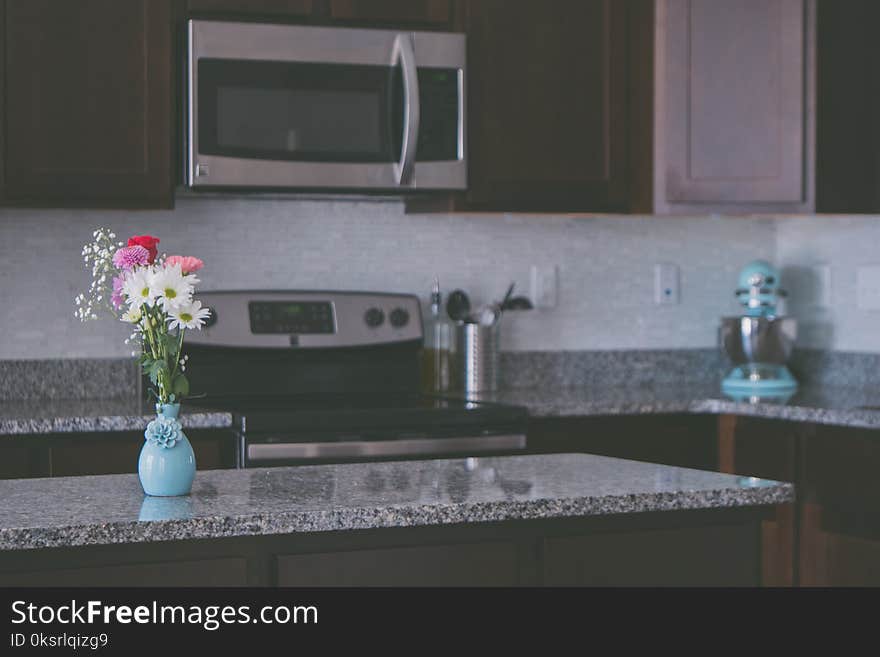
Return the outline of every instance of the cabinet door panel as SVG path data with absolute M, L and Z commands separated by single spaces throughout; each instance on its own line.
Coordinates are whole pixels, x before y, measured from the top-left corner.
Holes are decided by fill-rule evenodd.
M 192 561 L 161 562 L 72 568 L 31 572 L 14 572 L 0 573 L 0 586 L 54 587 L 62 586 L 117 587 L 168 587 L 243 586 L 247 584 L 247 561 L 243 557 Z
M 759 580 L 758 527 L 750 524 L 712 527 L 684 528 L 576 537 L 547 538 L 543 543 L 544 583 L 549 586 L 756 586 Z
M 309 16 L 313 10 L 313 0 L 188 0 L 188 9 L 193 12 L 210 12 L 236 14 L 234 13 L 271 16 L 283 16 L 290 17 Z
M 660 110 L 657 137 L 665 142 L 659 152 L 657 193 L 669 204 L 785 204 L 796 207 L 808 201 L 806 134 L 809 128 L 805 71 L 814 69 L 807 60 L 808 23 L 804 0 L 745 0 L 733 3 L 723 0 L 662 0 L 658 6 L 658 106 Z
M 416 24 L 448 26 L 451 22 L 453 13 L 451 0 L 330 0 L 330 18 L 343 20 L 385 23 Z
M 172 168 L 172 100 L 171 96 L 172 24 L 169 0 L 91 0 L 87 2 L 59 2 L 55 0 L 25 0 L 6 3 L 6 196 L 12 200 L 49 204 L 64 202 L 126 206 L 166 206 L 171 204 Z
M 797 482 L 798 441 L 809 429 L 796 423 L 726 415 L 719 418 L 719 470 L 726 473 L 792 482 Z M 762 522 L 762 586 L 791 586 L 796 583 L 797 509 L 794 504 L 783 504 L 776 507 L 773 515 Z
M 316 554 L 282 555 L 277 558 L 278 586 L 511 586 L 517 584 L 517 559 L 516 546 L 511 543 L 489 543 L 380 549 Z
M 469 71 L 469 141 L 470 199 L 475 206 L 514 209 L 610 209 L 623 206 L 626 193 L 626 3 L 608 0 L 561 0 L 549 3 L 520 0 L 490 0 L 468 3 Z

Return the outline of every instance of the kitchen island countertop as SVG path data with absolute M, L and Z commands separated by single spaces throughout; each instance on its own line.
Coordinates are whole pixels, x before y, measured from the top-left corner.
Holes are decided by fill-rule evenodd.
M 291 468 L 199 471 L 190 497 L 162 498 L 145 497 L 135 474 L 0 481 L 0 550 L 12 551 L 42 548 L 147 543 L 161 541 L 475 523 L 515 520 L 585 517 L 667 511 L 753 507 L 791 502 L 794 498 L 793 484 L 582 454 L 557 454 L 466 459 L 303 466 Z

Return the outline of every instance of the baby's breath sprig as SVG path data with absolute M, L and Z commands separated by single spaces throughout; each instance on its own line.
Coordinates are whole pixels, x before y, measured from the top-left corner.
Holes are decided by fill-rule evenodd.
M 88 291 L 77 295 L 74 299 L 76 305 L 75 316 L 83 322 L 98 319 L 100 313 L 106 311 L 116 317 L 116 311 L 111 302 L 113 271 L 112 258 L 117 249 L 122 247 L 124 243 L 115 241 L 117 235 L 107 228 L 99 228 L 93 232 L 93 241 L 83 246 L 81 254 L 86 269 L 91 271 L 92 278 Z

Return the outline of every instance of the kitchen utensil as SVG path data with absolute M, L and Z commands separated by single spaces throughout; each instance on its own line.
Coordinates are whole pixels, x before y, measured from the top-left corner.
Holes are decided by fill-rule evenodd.
M 462 322 L 466 321 L 471 309 L 470 297 L 462 290 L 458 289 L 450 293 L 447 299 L 446 308 L 448 316 L 455 322 Z
M 466 394 L 493 390 L 497 388 L 498 380 L 498 367 L 499 323 L 497 322 L 488 326 L 477 323 L 463 323 L 456 326 L 456 350 L 454 358 L 457 388 Z
M 512 282 L 509 287 L 499 306 L 501 311 L 504 311 L 512 296 L 515 286 L 515 282 Z
M 483 326 L 491 326 L 495 324 L 500 320 L 502 313 L 500 306 L 497 304 L 483 304 L 472 317 L 475 321 L 477 323 Z
M 509 311 L 533 310 L 533 305 L 527 297 L 520 296 L 518 297 L 514 297 L 508 300 L 505 305 L 502 306 L 502 311 L 506 312 Z
M 778 300 L 787 294 L 779 287 L 780 277 L 779 271 L 769 263 L 759 260 L 748 264 L 741 272 L 735 294 L 744 311 L 744 315 L 722 318 L 720 337 L 723 347 L 735 366 L 723 381 L 722 388 L 728 394 L 737 398 L 788 397 L 797 389 L 797 383 L 786 366 L 797 336 L 797 321 L 793 318 L 776 315 Z

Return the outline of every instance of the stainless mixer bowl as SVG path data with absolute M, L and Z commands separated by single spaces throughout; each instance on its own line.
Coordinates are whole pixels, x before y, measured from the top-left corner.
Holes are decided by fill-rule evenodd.
M 736 366 L 751 363 L 777 364 L 784 365 L 790 357 L 797 335 L 797 323 L 794 317 L 777 317 L 773 318 L 737 316 L 722 318 L 721 329 L 721 341 L 726 352 Z

